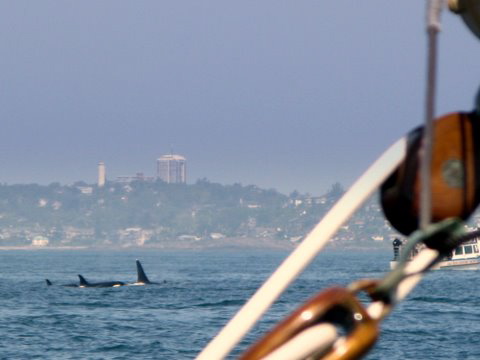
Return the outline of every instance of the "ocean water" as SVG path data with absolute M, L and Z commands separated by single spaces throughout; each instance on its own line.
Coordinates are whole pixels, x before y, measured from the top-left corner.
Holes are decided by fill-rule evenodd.
M 192 359 L 221 328 L 289 253 L 281 251 L 251 250 L 167 251 L 154 250 L 94 251 L 46 250 L 30 251 L 0 251 L 0 359 Z M 431 272 L 408 298 L 382 323 L 380 339 L 365 359 L 480 359 L 480 294 L 479 283 L 480 271 L 443 271 Z M 269 328 L 314 294 L 331 285 L 345 285 L 358 278 L 379 278 L 387 271 L 390 252 L 327 251 L 321 254 L 315 261 L 275 304 L 268 313 L 231 355 L 232 359 Z M 135 261 L 138 257 L 151 281 L 165 282 L 160 285 L 111 288 L 71 288 L 56 286 L 47 287 L 43 279 L 48 278 L 55 284 L 77 282 L 76 274 L 82 274 L 90 281 L 117 280 L 133 283 L 136 276 Z

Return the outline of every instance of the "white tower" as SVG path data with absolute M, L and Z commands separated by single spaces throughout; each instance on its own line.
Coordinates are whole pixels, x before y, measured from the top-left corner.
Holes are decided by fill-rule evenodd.
M 106 177 L 106 173 L 105 166 L 104 162 L 99 162 L 98 167 L 98 187 L 100 188 L 104 186 L 105 185 Z

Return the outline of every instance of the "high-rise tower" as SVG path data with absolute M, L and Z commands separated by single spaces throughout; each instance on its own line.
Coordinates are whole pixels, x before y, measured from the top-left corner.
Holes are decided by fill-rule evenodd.
M 98 167 L 98 182 L 97 184 L 99 188 L 104 186 L 105 185 L 106 177 L 106 173 L 105 166 L 104 162 L 99 162 Z
M 158 178 L 168 183 L 186 183 L 186 160 L 184 156 L 171 154 L 169 155 L 164 155 L 157 159 L 157 178 Z

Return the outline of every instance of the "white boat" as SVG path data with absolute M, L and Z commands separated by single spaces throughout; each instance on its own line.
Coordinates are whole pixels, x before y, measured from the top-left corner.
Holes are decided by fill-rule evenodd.
M 466 242 L 459 246 L 446 258 L 435 265 L 432 269 L 435 270 L 443 269 L 464 270 L 476 270 L 480 269 L 480 246 L 479 239 L 475 238 Z M 390 264 L 390 269 L 395 268 L 398 262 L 402 247 L 404 244 L 401 240 L 397 239 L 393 240 L 394 257 Z M 409 256 L 409 258 L 413 258 L 425 245 L 421 245 L 413 250 Z

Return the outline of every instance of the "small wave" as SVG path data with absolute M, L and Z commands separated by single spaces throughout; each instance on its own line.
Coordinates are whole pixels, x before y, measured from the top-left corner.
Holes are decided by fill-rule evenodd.
M 223 301 L 215 302 L 209 302 L 194 304 L 190 306 L 193 307 L 199 307 L 201 308 L 206 307 L 210 307 L 214 308 L 216 307 L 235 306 L 239 306 L 244 304 L 244 300 L 221 300 Z
M 409 301 L 427 302 L 430 303 L 453 303 L 457 301 L 449 297 L 428 296 L 417 296 L 409 299 Z
M 134 349 L 136 349 L 130 345 L 122 343 L 118 343 L 120 344 L 107 345 L 101 346 L 94 350 L 94 352 L 99 352 L 118 351 L 126 351 Z

